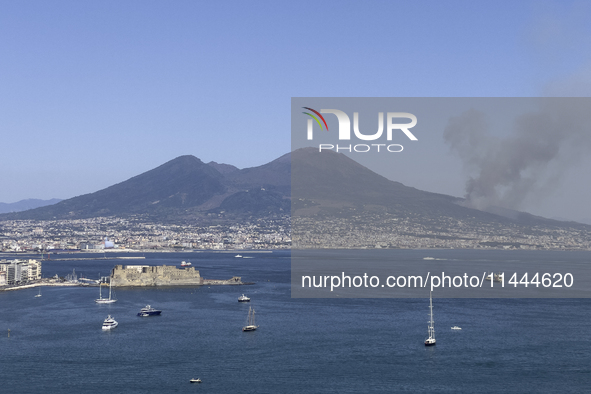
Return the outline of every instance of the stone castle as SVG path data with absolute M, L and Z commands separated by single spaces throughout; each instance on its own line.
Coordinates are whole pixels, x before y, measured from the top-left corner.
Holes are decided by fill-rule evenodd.
M 201 277 L 199 271 L 192 267 L 180 269 L 174 266 L 166 266 L 126 265 L 128 266 L 116 265 L 112 270 L 110 279 L 112 286 L 166 286 L 214 284 L 218 285 L 233 284 L 243 284 L 240 277 L 234 277 L 228 280 L 208 280 Z

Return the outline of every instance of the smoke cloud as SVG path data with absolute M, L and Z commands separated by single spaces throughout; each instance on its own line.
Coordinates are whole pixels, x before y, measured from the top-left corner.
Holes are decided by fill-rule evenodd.
M 503 129 L 504 138 L 496 137 L 490 122 L 495 119 L 488 114 L 478 110 L 472 109 L 450 119 L 444 133 L 444 140 L 462 160 L 464 167 L 470 175 L 466 183 L 466 204 L 471 207 L 484 210 L 494 206 L 519 210 L 525 201 L 545 195 L 560 184 L 560 178 L 570 167 L 576 164 L 582 155 L 590 152 L 591 142 L 591 100 L 586 98 L 553 98 L 531 99 L 509 99 L 511 104 L 519 104 L 521 100 L 536 100 L 538 110 L 526 112 L 514 119 L 508 134 Z M 503 116 L 497 112 L 493 116 Z

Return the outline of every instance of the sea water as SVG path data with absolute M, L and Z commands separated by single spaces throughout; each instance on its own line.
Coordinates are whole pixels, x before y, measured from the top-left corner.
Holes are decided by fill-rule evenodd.
M 433 306 L 437 346 L 424 347 L 429 316 L 428 299 L 292 299 L 290 289 L 290 252 L 257 253 L 239 252 L 244 258 L 236 258 L 234 253 L 145 253 L 146 260 L 116 260 L 107 258 L 103 260 L 43 261 L 43 276 L 64 275 L 73 272 L 93 279 L 107 275 L 114 264 L 179 265 L 182 260 L 189 261 L 208 279 L 227 279 L 235 275 L 255 285 L 147 288 L 114 288 L 117 303 L 106 305 L 95 304 L 99 289 L 95 287 L 43 287 L 41 298 L 36 288 L 0 293 L 0 392 L 5 393 L 309 393 L 472 392 L 544 392 L 579 393 L 591 391 L 591 299 L 439 299 L 434 295 Z M 249 307 L 255 308 L 258 331 L 242 333 Z M 148 304 L 163 311 L 161 316 L 137 317 L 139 310 Z M 105 332 L 100 328 L 107 315 L 112 315 L 120 324 L 115 330 Z M 486 254 L 502 261 L 507 255 L 499 251 Z M 238 303 L 237 298 L 243 293 L 251 298 L 251 303 Z M 204 383 L 191 385 L 190 378 L 200 378 Z M 425 251 L 424 256 L 434 256 L 435 251 Z M 570 254 L 566 251 L 560 258 L 568 259 Z M 452 251 L 460 256 L 466 251 Z M 457 325 L 463 330 L 450 330 Z

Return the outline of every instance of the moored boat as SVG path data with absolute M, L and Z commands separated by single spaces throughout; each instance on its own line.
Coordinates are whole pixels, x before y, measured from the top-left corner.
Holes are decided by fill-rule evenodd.
M 430 294 L 430 320 L 428 323 L 428 338 L 424 340 L 425 346 L 432 346 L 436 344 L 435 334 L 434 330 L 433 311 L 432 300 L 431 291 Z
M 112 297 L 111 283 L 109 280 L 109 298 L 103 298 L 102 295 L 102 286 L 99 282 L 99 299 L 96 299 L 95 302 L 101 304 L 106 304 L 113 303 L 117 301 L 116 299 Z
M 500 273 L 492 273 L 485 278 L 488 281 L 501 282 L 503 281 L 502 276 L 503 278 L 503 273 L 499 272 Z
M 250 298 L 246 296 L 243 294 L 238 298 L 238 302 L 250 302 Z
M 242 327 L 242 331 L 252 331 L 256 330 L 259 326 L 255 325 L 255 310 L 250 307 L 249 308 L 249 309 L 246 326 Z
M 136 315 L 143 317 L 151 316 L 160 315 L 162 311 L 151 307 L 150 305 L 145 306 L 147 307 L 142 308 L 138 314 Z

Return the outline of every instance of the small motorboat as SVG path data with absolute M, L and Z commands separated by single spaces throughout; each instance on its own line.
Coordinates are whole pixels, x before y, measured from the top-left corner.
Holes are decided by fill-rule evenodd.
M 498 273 L 492 273 L 485 278 L 487 281 L 502 282 L 503 280 L 504 274 L 500 272 Z
M 242 258 L 243 256 L 239 254 L 238 254 L 233 257 L 237 258 Z
M 188 267 L 192 265 L 191 263 L 186 261 L 182 261 L 181 263 L 181 267 Z
M 457 326 L 454 326 L 450 328 L 453 330 L 461 330 L 461 328 Z
M 246 296 L 243 294 L 238 298 L 238 302 L 250 302 L 250 298 Z
M 202 382 L 200 378 L 196 378 L 198 379 L 190 379 L 190 383 L 200 383 Z

